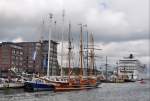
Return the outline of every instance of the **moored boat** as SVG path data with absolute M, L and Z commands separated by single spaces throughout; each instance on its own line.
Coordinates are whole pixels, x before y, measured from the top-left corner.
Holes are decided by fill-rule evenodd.
M 141 84 L 145 84 L 146 82 L 146 81 L 142 79 L 139 81 Z
M 54 86 L 53 83 L 50 83 L 45 80 L 39 78 L 35 78 L 31 81 L 26 81 L 24 84 L 24 90 L 27 91 L 50 91 L 54 90 Z
M 134 82 L 141 79 L 142 78 L 142 74 L 144 74 L 144 68 L 145 70 L 144 64 L 143 66 L 139 60 L 134 58 L 133 54 L 130 54 L 129 57 L 124 57 L 124 58 L 119 60 L 118 65 L 117 69 L 118 68 L 117 72 L 118 70 L 118 76 L 122 76 L 122 79 L 126 82 Z
M 55 87 L 54 91 L 65 91 L 80 90 L 89 89 L 98 87 L 98 85 L 102 83 L 98 82 L 97 81 L 96 75 L 95 77 L 92 73 L 92 69 L 91 70 L 90 75 L 85 78 L 83 76 L 83 47 L 82 43 L 83 45 L 82 38 L 82 26 L 83 26 L 81 23 L 81 27 L 80 42 L 80 74 L 76 77 L 78 78 L 71 78 L 71 64 L 70 66 L 71 60 L 70 62 L 71 56 L 71 51 L 72 47 L 71 46 L 70 35 L 70 31 L 71 25 L 69 23 L 69 38 L 68 42 L 69 44 L 68 51 L 69 49 L 68 54 L 68 61 L 69 59 L 68 64 L 69 64 L 68 69 L 68 83 L 62 84 L 61 82 L 57 85 Z M 92 53 L 95 51 L 91 50 L 91 63 L 90 68 L 94 68 L 93 67 L 93 65 L 92 65 L 94 61 L 92 60 L 94 60 L 93 57 L 94 54 Z
M 53 83 L 46 79 L 41 77 L 33 77 L 31 81 L 27 81 L 24 83 L 24 87 L 25 91 L 52 91 L 54 88 L 54 83 Z M 47 64 L 48 62 L 47 71 L 47 77 L 49 77 L 49 72 L 50 66 L 49 68 L 50 64 L 49 62 L 50 60 L 50 48 L 51 44 L 50 46 L 51 41 L 50 37 L 51 39 L 51 26 L 50 28 L 49 33 L 49 37 L 48 52 L 48 60 Z M 52 14 L 50 14 L 50 22 L 52 22 Z M 33 60 L 35 60 L 35 56 L 34 54 Z
M 81 80 L 80 82 L 80 79 L 78 83 L 78 80 L 71 80 L 67 83 L 69 84 L 62 84 L 56 85 L 54 91 L 67 91 L 80 90 L 88 89 L 97 88 L 99 84 L 100 83 L 98 83 L 94 80 L 95 81 L 91 80 Z
M 14 88 L 16 89 L 17 88 L 23 88 L 24 86 L 24 85 L 23 81 L 17 79 L 17 78 L 9 80 L 7 79 L 2 78 L 4 79 L 1 78 L 0 81 L 0 89 Z

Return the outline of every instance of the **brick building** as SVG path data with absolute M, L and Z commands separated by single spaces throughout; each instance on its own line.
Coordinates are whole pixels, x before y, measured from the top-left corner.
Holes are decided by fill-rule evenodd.
M 59 70 L 59 66 L 57 56 L 57 45 L 58 43 L 54 41 L 51 40 L 50 53 L 50 62 L 49 60 L 50 66 L 50 75 L 59 75 L 60 74 Z M 47 66 L 48 62 L 47 64 L 48 60 L 48 41 L 46 40 L 42 42 L 42 46 L 41 46 L 42 48 L 41 52 L 42 50 L 42 65 L 43 63 L 42 67 L 44 68 L 44 71 L 47 71 Z
M 0 44 L 0 71 L 8 70 L 9 69 L 13 67 L 17 68 L 21 70 L 23 70 L 30 73 L 42 73 L 46 74 L 47 70 L 48 58 L 48 40 L 45 40 L 41 42 L 29 42 L 11 43 L 13 42 L 7 43 L 9 42 L 4 42 Z M 56 42 L 51 40 L 50 57 L 50 62 L 49 60 L 50 66 L 50 75 L 59 75 L 59 67 L 57 57 L 57 44 Z
M 23 51 L 24 53 L 23 58 L 24 62 L 23 60 L 23 66 L 24 70 L 26 70 L 28 72 L 40 73 L 44 73 L 44 75 L 47 71 L 48 53 L 48 42 L 49 41 L 45 40 L 41 42 L 26 42 L 16 43 L 19 45 L 23 47 Z M 51 40 L 50 57 L 50 75 L 56 75 L 60 74 L 58 73 L 59 69 L 57 57 L 57 44 L 56 42 Z
M 0 44 L 0 72 L 8 72 L 8 69 L 12 68 L 16 68 L 17 70 L 21 70 L 23 66 L 23 48 L 21 46 L 14 44 L 16 43 L 8 42 L 4 42 Z

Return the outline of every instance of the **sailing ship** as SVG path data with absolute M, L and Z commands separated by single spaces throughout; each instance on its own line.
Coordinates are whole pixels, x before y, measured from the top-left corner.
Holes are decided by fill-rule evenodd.
M 48 63 L 47 72 L 47 76 L 45 77 L 41 77 L 34 75 L 36 76 L 32 77 L 32 80 L 28 81 L 27 81 L 24 83 L 24 87 L 25 91 L 40 91 L 47 90 L 52 91 L 54 88 L 54 84 L 51 82 L 49 81 L 51 80 L 45 79 L 49 77 L 49 72 L 50 66 L 49 68 L 50 64 L 49 65 L 50 57 L 50 47 L 51 43 L 50 45 L 51 41 L 51 31 L 52 33 L 51 29 L 52 31 L 51 27 L 53 26 L 51 26 L 53 15 L 52 14 L 48 15 L 50 16 L 50 25 L 49 36 L 49 40 L 48 55 Z
M 48 80 L 37 77 L 32 77 L 34 78 L 30 81 L 26 81 L 24 84 L 24 87 L 25 91 L 53 91 L 54 87 L 54 85 L 50 82 Z
M 71 56 L 71 48 L 72 50 L 71 46 L 70 35 L 71 24 L 69 24 L 69 35 L 68 42 L 69 44 L 68 51 L 69 49 L 68 54 L 68 64 L 69 62 L 68 71 L 68 82 L 64 83 L 66 84 L 60 82 L 56 85 L 55 86 L 54 92 L 55 91 L 67 91 L 78 90 L 89 89 L 97 87 L 99 84 L 98 82 L 97 84 L 97 79 L 94 75 L 86 76 L 88 77 L 83 77 L 83 47 L 82 32 L 82 25 L 83 27 L 82 23 L 81 26 L 80 41 L 80 75 L 79 73 L 78 77 L 73 77 L 69 74 L 71 74 L 71 67 L 70 63 L 71 64 L 70 60 Z M 91 73 L 92 75 L 92 70 Z

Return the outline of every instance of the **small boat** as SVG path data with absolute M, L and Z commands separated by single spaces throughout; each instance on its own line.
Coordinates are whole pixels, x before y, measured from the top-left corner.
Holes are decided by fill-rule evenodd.
M 145 84 L 146 83 L 142 78 L 140 81 L 141 84 Z
M 23 81 L 21 81 L 16 78 L 17 79 L 10 79 L 12 80 L 5 79 L 1 79 L 0 82 L 0 89 L 12 88 L 16 88 L 14 89 L 19 88 L 23 88 L 24 86 L 24 85 Z
M 26 81 L 24 84 L 24 90 L 27 91 L 31 92 L 34 91 L 50 91 L 54 90 L 54 84 L 49 82 L 46 80 L 39 78 L 33 78 L 32 81 Z
M 23 88 L 24 84 L 25 83 L 18 82 L 14 82 L 16 83 L 9 83 L 3 84 L 3 87 L 6 88 Z

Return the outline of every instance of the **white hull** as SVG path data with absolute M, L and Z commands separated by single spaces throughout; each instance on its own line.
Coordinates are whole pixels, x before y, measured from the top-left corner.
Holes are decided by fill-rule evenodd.
M 4 83 L 0 84 L 0 89 L 9 88 L 20 88 L 24 86 L 24 83 L 19 83 L 21 82 L 17 83 L 19 82 L 15 83 Z
M 124 57 L 123 59 L 119 60 L 118 67 L 118 75 L 119 75 L 123 76 L 121 75 L 129 77 L 126 79 L 130 80 L 134 80 L 134 81 L 143 79 L 144 77 L 144 71 L 145 67 L 143 66 L 142 65 L 140 61 L 134 58 L 133 59 L 133 55 L 131 53 L 129 57 Z

